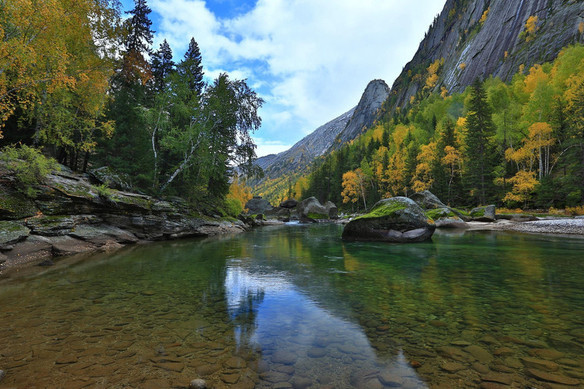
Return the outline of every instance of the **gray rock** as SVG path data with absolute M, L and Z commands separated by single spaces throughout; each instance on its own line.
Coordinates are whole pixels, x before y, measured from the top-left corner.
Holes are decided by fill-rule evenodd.
M 377 79 L 369 82 L 351 118 L 341 133 L 336 138 L 331 147 L 331 151 L 337 149 L 346 143 L 354 139 L 368 129 L 373 123 L 377 117 L 378 112 L 382 105 L 389 96 L 390 90 L 387 84 L 382 80 Z
M 293 209 L 297 207 L 298 203 L 298 201 L 294 199 L 289 199 L 284 201 L 278 206 L 281 208 Z
M 326 201 L 328 202 L 324 205 L 325 209 L 326 207 L 327 213 L 330 219 L 337 219 L 338 217 L 338 209 L 336 205 L 332 202 L 330 201 Z
M 584 41 L 584 34 L 579 34 L 578 27 L 583 15 L 582 3 L 559 0 L 495 0 L 488 2 L 481 0 L 467 1 L 463 7 L 459 1 L 447 0 L 443 10 L 433 23 L 412 60 L 405 67 L 392 86 L 392 99 L 394 103 L 388 110 L 393 110 L 397 107 L 405 107 L 416 93 L 424 88 L 426 77 L 415 78 L 418 69 L 427 69 L 427 64 L 443 58 L 444 64 L 438 74 L 440 78 L 434 89 L 438 92 L 443 86 L 450 92 L 461 92 L 476 79 L 485 79 L 491 75 L 509 82 L 522 63 L 527 70 L 534 64 L 553 60 L 562 48 L 570 44 Z M 525 30 L 525 23 L 530 16 L 538 16 L 537 33 L 529 41 L 521 33 Z M 478 22 L 488 6 L 489 14 L 482 25 Z M 460 64 L 466 65 L 461 69 Z
M 248 201 L 245 206 L 249 211 L 250 214 L 264 214 L 268 211 L 272 211 L 273 209 L 272 205 L 267 200 L 262 198 L 256 195 L 255 197 Z
M 418 192 L 409 197 L 416 202 L 422 209 L 430 209 L 445 208 L 449 208 L 445 204 L 441 202 L 439 198 L 429 191 L 424 189 L 424 191 Z
M 28 237 L 30 233 L 30 229 L 26 227 L 20 223 L 11 221 L 0 221 L 0 249 L 6 250 L 12 248 L 13 244 L 20 242 L 24 240 Z
M 426 214 L 429 218 L 433 220 L 436 225 L 436 228 L 468 228 L 468 224 L 462 219 L 457 215 L 453 209 L 446 207 L 444 208 L 438 208 L 427 210 Z
M 5 376 L 6 374 L 4 370 L 0 370 L 0 381 L 2 381 L 2 380 Z
M 350 221 L 344 228 L 342 236 L 343 240 L 352 241 L 381 241 L 399 243 L 408 243 L 425 241 L 430 239 L 436 227 L 433 223 L 429 221 L 423 210 L 411 199 L 404 197 L 396 197 L 382 200 L 375 204 L 370 213 Z
M 99 185 L 106 185 L 107 187 L 124 191 L 131 191 L 132 187 L 130 178 L 128 175 L 116 172 L 109 167 L 105 166 L 90 171 L 89 174 L 90 179 L 95 183 Z
M 302 220 L 308 221 L 312 221 L 324 219 L 329 219 L 329 210 L 324 206 L 314 197 L 311 197 L 302 201 L 298 206 L 298 212 Z
M 471 210 L 470 215 L 473 221 L 489 222 L 493 222 L 497 219 L 495 215 L 496 209 L 495 204 L 482 207 L 477 207 Z

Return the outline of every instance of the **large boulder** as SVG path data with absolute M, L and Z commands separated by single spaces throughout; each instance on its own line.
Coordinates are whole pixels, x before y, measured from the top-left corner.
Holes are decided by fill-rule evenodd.
M 447 206 L 443 203 L 442 203 L 440 199 L 428 190 L 423 191 L 415 193 L 409 197 L 416 202 L 420 207 L 424 209 L 428 209 L 447 208 Z
M 328 202 L 324 205 L 327 211 L 327 213 L 330 219 L 337 219 L 338 217 L 338 209 L 336 205 L 332 202 L 330 201 L 326 201 Z
M 297 207 L 298 205 L 298 201 L 294 199 L 290 199 L 283 201 L 279 206 L 280 208 L 293 209 Z
M 471 210 L 470 215 L 473 221 L 488 222 L 496 222 L 496 209 L 495 205 L 489 205 L 487 206 L 477 207 Z
M 272 211 L 273 209 L 272 205 L 265 199 L 263 199 L 259 196 L 255 196 L 246 203 L 245 208 L 248 209 L 250 214 L 265 214 L 269 211 Z
M 315 197 L 311 197 L 302 201 L 298 206 L 298 212 L 300 216 L 301 220 L 309 221 L 313 221 L 325 219 L 329 219 L 329 213 L 326 207 L 321 204 Z
M 436 227 L 432 220 L 429 220 L 420 206 L 410 199 L 405 197 L 396 197 L 382 200 L 375 204 L 371 212 L 355 219 L 348 223 L 344 228 L 342 236 L 343 240 L 352 241 L 380 241 L 398 243 L 403 243 L 422 242 L 430 239 L 434 232 Z

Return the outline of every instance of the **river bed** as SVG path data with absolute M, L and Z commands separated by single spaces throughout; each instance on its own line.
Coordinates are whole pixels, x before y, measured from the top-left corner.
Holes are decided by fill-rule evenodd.
M 7 373 L 0 383 L 0 388 L 187 388 L 191 379 L 202 378 L 212 388 L 367 388 L 400 387 L 404 388 L 535 387 L 582 386 L 584 374 L 584 239 L 490 231 L 436 233 L 431 242 L 407 245 L 341 242 L 342 225 L 267 226 L 241 235 L 211 239 L 163 242 L 85 257 L 68 266 L 58 266 L 45 273 L 0 282 L 0 369 Z

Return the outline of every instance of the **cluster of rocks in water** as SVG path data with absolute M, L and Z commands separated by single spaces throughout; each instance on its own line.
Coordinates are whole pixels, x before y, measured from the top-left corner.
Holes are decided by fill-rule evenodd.
M 247 214 L 239 216 L 241 220 L 248 224 L 257 225 L 265 224 L 265 221 L 275 220 L 281 222 L 298 221 L 304 223 L 309 223 L 332 220 L 338 219 L 338 209 L 335 204 L 329 201 L 323 205 L 314 197 L 308 198 L 300 202 L 294 199 L 289 199 L 282 202 L 277 207 L 273 207 L 268 200 L 264 199 L 259 196 L 255 196 L 246 203 Z
M 495 205 L 474 208 L 469 213 L 447 206 L 428 190 L 413 194 L 410 198 L 404 197 L 395 197 L 381 200 L 374 205 L 370 212 L 352 220 L 345 226 L 343 233 L 343 239 L 349 241 L 381 241 L 395 243 L 409 243 L 426 241 L 430 239 L 436 228 L 468 228 L 467 221 L 496 222 Z
M 122 189 L 127 187 L 123 180 L 102 170 L 96 171 L 90 176 L 73 173 L 65 168 L 47 176 L 44 185 L 37 186 L 37 195 L 32 199 L 21 192 L 11 171 L 0 165 L 0 260 L 0 272 L 13 268 L 37 264 L 51 265 L 53 257 L 103 250 L 108 250 L 143 241 L 165 240 L 245 231 L 248 227 L 240 221 L 227 221 L 202 217 L 193 213 L 186 203 L 180 199 L 162 200 L 140 194 L 110 188 L 105 184 Z

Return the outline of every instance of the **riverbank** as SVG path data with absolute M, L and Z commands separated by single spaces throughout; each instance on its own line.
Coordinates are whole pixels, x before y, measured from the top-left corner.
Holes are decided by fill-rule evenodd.
M 556 219 L 546 218 L 541 220 L 529 221 L 524 221 L 498 220 L 492 223 L 476 222 L 468 222 L 469 230 L 483 230 L 506 231 L 513 231 L 527 233 L 543 234 L 566 235 L 579 235 L 584 237 L 584 218 L 558 218 Z
M 37 265 L 50 266 L 55 258 L 84 253 L 115 250 L 128 245 L 156 241 L 193 237 L 204 237 L 245 231 L 249 228 L 241 221 L 207 217 L 199 215 L 182 200 L 163 200 L 144 195 L 97 186 L 89 182 L 87 176 L 67 171 L 54 172 L 48 175 L 43 185 L 34 188 L 37 193 L 34 197 L 26 196 L 18 187 L 16 179 L 9 171 L 0 166 L 0 277 L 20 269 Z

